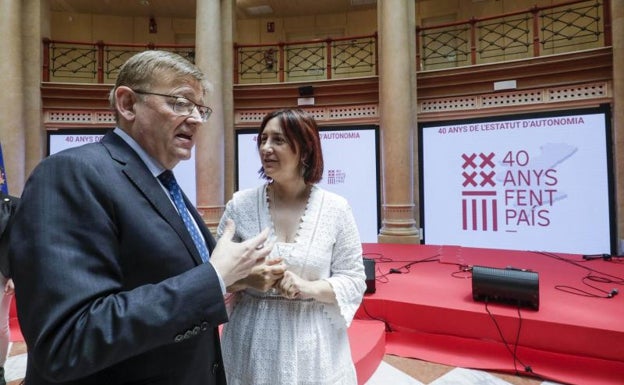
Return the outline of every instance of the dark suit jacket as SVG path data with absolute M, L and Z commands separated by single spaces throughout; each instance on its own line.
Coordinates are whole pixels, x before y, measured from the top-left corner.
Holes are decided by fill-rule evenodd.
M 6 277 L 10 277 L 10 266 L 7 247 L 8 243 L 8 233 L 7 229 L 12 216 L 15 211 L 19 201 L 19 198 L 5 194 L 0 191 L 0 272 Z
M 16 302 L 20 324 L 29 350 L 25 385 L 36 385 L 56 383 L 88 385 L 97 384 L 209 385 L 225 383 L 217 326 L 228 320 L 217 274 L 210 263 L 203 264 L 183 223 L 162 187 L 135 152 L 117 134 L 109 133 L 99 142 L 64 151 L 48 157 L 39 164 L 27 181 L 12 225 L 9 249 L 16 291 Z M 215 242 L 196 210 L 191 208 L 211 251 Z

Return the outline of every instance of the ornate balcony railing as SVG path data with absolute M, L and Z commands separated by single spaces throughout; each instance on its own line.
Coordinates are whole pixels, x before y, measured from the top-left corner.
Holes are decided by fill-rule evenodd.
M 272 82 L 304 81 L 363 76 L 376 76 L 377 62 L 377 39 L 376 35 L 352 37 L 284 43 L 252 45 L 235 45 L 235 71 L 234 78 L 236 83 L 253 83 Z
M 416 27 L 416 63 L 418 71 L 441 69 L 535 57 L 602 47 L 611 45 L 611 33 L 610 0 L 576 0 L 545 7 L 533 7 L 526 10 L 485 18 L 478 18 L 435 26 Z M 234 45 L 234 82 L 238 84 L 310 81 L 342 78 L 375 76 L 378 72 L 377 34 L 370 35 L 283 43 Z M 113 83 L 121 65 L 134 53 L 149 49 L 163 49 L 177 52 L 194 62 L 195 46 L 189 45 L 121 44 L 100 42 L 90 43 L 43 39 L 43 81 L 70 82 Z
M 106 43 L 100 41 L 92 43 L 43 39 L 43 69 L 42 78 L 44 82 L 52 81 L 63 82 L 114 83 L 121 66 L 125 61 L 137 52 L 153 49 L 161 49 L 176 52 L 194 62 L 195 49 L 194 45 L 166 45 L 144 44 L 128 44 Z
M 526 10 L 485 18 L 478 18 L 440 25 L 417 28 L 417 70 L 431 70 L 534 57 L 601 47 L 611 45 L 610 7 L 609 0 L 576 0 L 545 7 L 534 7 Z

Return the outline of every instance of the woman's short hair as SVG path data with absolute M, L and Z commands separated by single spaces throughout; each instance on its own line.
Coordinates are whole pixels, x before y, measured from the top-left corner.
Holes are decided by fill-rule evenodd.
M 318 129 L 316 122 L 312 115 L 300 109 L 281 109 L 268 113 L 263 119 L 258 134 L 257 146 L 260 151 L 261 142 L 260 138 L 268 122 L 274 118 L 278 120 L 279 124 L 293 151 L 299 151 L 300 157 L 300 165 L 303 169 L 303 176 L 306 184 L 313 184 L 319 182 L 322 178 L 324 165 L 322 151 Z M 258 173 L 265 179 L 270 179 L 265 173 L 262 166 Z

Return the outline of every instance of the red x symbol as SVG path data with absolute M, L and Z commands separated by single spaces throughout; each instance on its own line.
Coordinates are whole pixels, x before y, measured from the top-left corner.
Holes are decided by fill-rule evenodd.
M 465 179 L 463 185 L 465 187 L 469 184 L 473 186 L 476 186 L 477 184 L 475 180 L 473 179 L 476 177 L 477 173 L 475 172 L 473 172 L 469 174 L 465 172 L 463 172 L 462 175 L 463 175 Z
M 493 188 L 495 185 L 495 184 L 492 178 L 496 174 L 492 171 L 486 174 L 485 172 L 481 171 L 480 174 L 482 178 L 482 181 L 480 185 L 482 187 L 486 184 L 488 184 L 492 186 Z
M 462 154 L 462 158 L 463 158 L 465 162 L 464 163 L 462 166 L 462 168 L 472 167 L 473 168 L 477 168 L 476 163 L 474 163 L 474 159 L 476 158 L 476 154 L 473 154 L 469 156 L 465 155 L 467 154 Z
M 480 167 L 483 168 L 487 165 L 488 165 L 493 168 L 495 167 L 494 163 L 492 161 L 494 154 L 493 152 L 488 155 L 486 157 L 486 155 L 482 153 L 479 155 L 482 160 Z

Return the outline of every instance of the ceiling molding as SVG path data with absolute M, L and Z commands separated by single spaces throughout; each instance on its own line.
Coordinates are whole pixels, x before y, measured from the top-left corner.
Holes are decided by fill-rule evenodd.
M 49 0 L 51 12 L 63 12 L 77 14 L 91 14 L 142 17 L 161 17 L 194 19 L 196 12 L 196 0 L 126 0 L 122 1 L 112 0 Z M 279 18 L 338 13 L 376 8 L 376 0 L 240 0 L 236 0 L 236 14 L 238 18 L 247 19 L 274 17 Z

